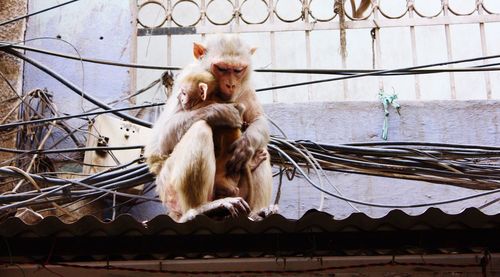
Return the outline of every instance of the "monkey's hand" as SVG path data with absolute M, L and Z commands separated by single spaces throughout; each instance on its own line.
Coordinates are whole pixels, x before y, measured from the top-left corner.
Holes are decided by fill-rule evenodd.
M 253 156 L 255 152 L 254 148 L 250 144 L 248 138 L 244 135 L 243 135 L 231 145 L 229 151 L 233 153 L 231 159 L 226 163 L 226 168 L 229 174 L 234 174 L 239 173 L 248 162 Z
M 273 214 L 278 214 L 279 212 L 279 208 L 277 204 L 272 204 L 268 207 L 264 208 L 263 207 L 260 211 L 251 213 L 249 217 L 251 220 L 255 221 L 259 221 L 264 219 L 268 217 Z
M 250 214 L 251 210 L 249 206 L 243 198 L 239 197 L 225 197 L 227 198 L 218 199 L 211 202 L 205 204 L 201 206 L 196 209 L 191 209 L 185 213 L 178 222 L 185 222 L 194 219 L 197 215 L 202 214 L 214 219 L 223 219 L 229 217 L 247 216 Z
M 233 104 L 227 104 L 215 103 L 199 109 L 199 113 L 197 115 L 198 119 L 204 120 L 212 127 L 220 127 L 241 128 L 242 124 L 242 118 L 240 112 L 237 107 Z

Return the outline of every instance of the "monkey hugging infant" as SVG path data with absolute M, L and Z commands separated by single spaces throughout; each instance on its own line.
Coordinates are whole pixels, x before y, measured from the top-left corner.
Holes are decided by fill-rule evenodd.
M 253 184 L 251 172 L 265 160 L 267 155 L 264 151 L 259 150 L 255 153 L 253 158 L 246 164 L 241 172 L 231 173 L 226 170 L 227 164 L 231 156 L 231 146 L 242 134 L 240 129 L 224 126 L 213 128 L 213 139 L 216 162 L 216 167 L 214 183 L 214 195 L 215 199 L 226 197 L 243 197 L 248 202 L 252 202 L 252 188 Z M 215 92 L 218 86 L 215 77 L 196 64 L 191 65 L 183 70 L 188 73 L 182 75 L 177 81 L 181 87 L 178 96 L 179 103 L 184 111 L 193 111 L 211 104 L 224 102 Z M 242 117 L 245 109 L 243 104 L 234 103 Z
M 269 127 L 262 107 L 250 82 L 251 68 L 251 56 L 256 51 L 234 35 L 216 35 L 205 44 L 194 43 L 193 51 L 196 61 L 182 70 L 175 82 L 176 97 L 169 97 L 162 113 L 154 125 L 152 137 L 145 149 L 145 156 L 152 172 L 156 174 L 156 189 L 164 205 L 168 208 L 169 214 L 175 221 L 184 222 L 202 213 L 213 218 L 244 215 L 257 219 L 277 211 L 277 206 L 270 205 L 272 190 L 272 173 L 267 145 L 269 141 Z

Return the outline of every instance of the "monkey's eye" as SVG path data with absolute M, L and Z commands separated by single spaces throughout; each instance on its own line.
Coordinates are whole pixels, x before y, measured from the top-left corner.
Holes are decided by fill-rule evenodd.
M 226 72 L 229 70 L 227 68 L 219 66 L 220 65 L 215 65 L 216 69 L 221 72 Z
M 244 67 L 237 67 L 233 69 L 234 72 L 238 74 L 244 72 L 246 70 L 246 66 Z

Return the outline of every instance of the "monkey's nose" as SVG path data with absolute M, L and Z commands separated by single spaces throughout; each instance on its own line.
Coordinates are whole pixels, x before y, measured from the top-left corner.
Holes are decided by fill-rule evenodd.
M 235 85 L 233 84 L 226 84 L 226 87 L 229 89 L 235 89 Z

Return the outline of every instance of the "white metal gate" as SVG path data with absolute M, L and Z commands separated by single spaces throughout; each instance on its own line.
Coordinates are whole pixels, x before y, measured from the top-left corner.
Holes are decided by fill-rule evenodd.
M 259 48 L 254 58 L 254 68 L 296 68 L 377 69 L 396 68 L 500 54 L 500 1 L 494 0 L 372 0 L 372 6 L 362 19 L 352 19 L 349 1 L 344 2 L 346 13 L 345 22 L 334 12 L 335 0 L 173 0 L 143 1 L 139 0 L 137 4 L 138 29 L 137 34 L 137 62 L 150 64 L 182 66 L 192 61 L 192 42 L 215 33 L 236 32 Z M 379 89 L 397 93 L 400 99 L 407 100 L 459 99 L 500 99 L 500 72 L 481 72 L 477 73 L 446 73 L 389 77 L 370 77 L 263 92 L 258 94 L 263 103 L 287 102 L 353 100 L 376 100 Z M 320 75 L 256 73 L 254 77 L 255 88 L 259 88 L 324 78 Z M 158 77 L 160 73 L 146 70 L 138 70 L 137 86 L 141 87 Z M 454 65 L 449 67 L 462 67 L 495 63 L 496 59 Z M 341 55 L 341 30 L 345 30 L 347 55 Z M 150 94 L 138 102 L 155 97 Z

